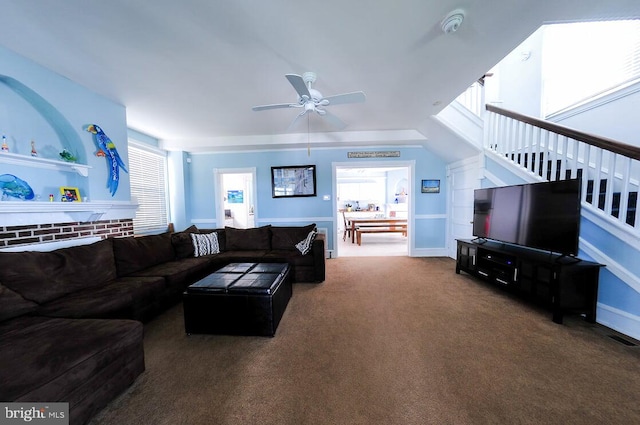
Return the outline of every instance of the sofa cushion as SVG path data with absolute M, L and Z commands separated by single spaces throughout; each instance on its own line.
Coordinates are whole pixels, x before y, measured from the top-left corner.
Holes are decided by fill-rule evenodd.
M 113 245 L 115 260 L 118 276 L 126 276 L 153 266 L 170 261 L 175 260 L 175 253 L 171 241 L 171 233 L 163 233 L 163 234 L 135 237 L 113 238 Z
M 33 312 L 38 308 L 38 304 L 25 299 L 19 294 L 1 284 L 0 285 L 0 322 L 29 313 Z
M 218 261 L 223 262 L 229 263 L 234 262 L 246 262 L 251 263 L 258 262 L 270 251 L 266 250 L 237 250 L 235 251 L 226 251 L 220 254 L 214 256 Z
M 286 262 L 293 266 L 299 265 L 310 266 L 314 266 L 315 262 L 313 256 L 309 255 L 302 255 L 298 250 L 294 249 L 295 250 L 273 250 L 265 254 L 261 261 L 268 262 Z
M 4 323 L 8 326 L 0 326 L 0 365 L 0 401 L 23 401 L 44 400 L 69 402 L 73 418 L 78 419 L 74 414 L 75 408 L 93 393 L 99 390 L 100 386 L 88 388 L 86 384 L 112 364 L 117 365 L 117 369 L 126 369 L 130 374 L 125 381 L 126 385 L 144 370 L 143 337 L 143 325 L 139 322 L 127 320 L 73 319 L 30 317 L 24 316 Z M 98 407 L 103 406 L 109 400 L 93 400 Z M 103 381 L 102 385 L 114 385 Z M 109 371 L 112 375 L 116 371 Z M 82 420 L 76 423 L 86 422 Z
M 165 281 L 165 285 L 172 289 L 179 290 L 184 290 L 190 284 L 203 277 L 211 271 L 212 267 L 212 261 L 217 256 L 210 256 L 208 257 L 196 257 L 188 258 L 177 261 L 171 261 L 156 265 L 134 273 L 130 276 L 155 277 L 163 277 Z
M 183 231 L 177 232 L 171 234 L 171 242 L 173 246 L 175 253 L 177 259 L 185 258 L 194 257 L 194 247 L 192 243 L 191 236 L 189 236 L 193 233 L 199 233 L 198 229 L 194 224 Z
M 212 232 L 207 234 L 197 234 L 193 233 L 190 235 L 192 241 L 194 253 L 193 257 L 199 257 L 203 256 L 216 254 L 220 253 L 220 251 L 216 232 Z
M 262 226 L 262 227 L 254 228 L 241 229 L 230 227 L 225 227 L 226 243 L 226 251 L 243 250 L 271 250 L 271 225 Z
M 99 287 L 89 288 L 52 301 L 42 306 L 38 313 L 45 316 L 54 317 L 79 318 L 105 318 L 128 319 L 140 319 L 134 310 L 138 306 L 146 304 L 153 305 L 164 289 L 164 279 L 160 277 L 150 278 L 139 278 L 124 277 Z
M 37 252 L 33 251 L 17 252 L 0 252 L 0 282 L 29 300 L 39 303 L 44 303 L 60 297 L 89 287 L 101 285 L 116 278 L 114 256 L 111 239 L 106 239 L 95 243 L 60 249 L 49 252 Z
M 199 233 L 202 234 L 206 234 L 214 232 L 218 235 L 217 236 L 219 248 L 221 252 L 226 250 L 226 238 L 225 229 L 199 229 Z
M 316 224 L 314 223 L 306 226 L 297 226 L 285 227 L 271 226 L 271 233 L 272 237 L 271 242 L 271 249 L 278 250 L 296 250 L 296 244 L 305 239 L 312 230 L 316 228 Z

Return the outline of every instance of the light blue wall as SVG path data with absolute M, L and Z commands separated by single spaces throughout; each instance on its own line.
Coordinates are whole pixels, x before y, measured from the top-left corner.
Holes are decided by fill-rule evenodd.
M 159 141 L 157 138 L 150 136 L 146 134 L 130 128 L 127 130 L 128 134 L 128 138 L 140 142 L 147 144 L 156 148 L 159 148 Z
M 128 164 L 126 112 L 125 107 L 103 97 L 0 46 L 0 76 L 4 77 L 0 83 L 0 133 L 6 134 L 12 153 L 29 155 L 31 149 L 30 141 L 34 140 L 40 158 L 59 159 L 59 152 L 66 148 L 78 156 L 79 162 L 91 166 L 88 177 L 82 177 L 74 173 L 47 170 L 16 165 L 2 166 L 1 173 L 15 174 L 29 183 L 41 200 L 46 200 L 51 192 L 58 199 L 60 185 L 78 187 L 83 197 L 89 196 L 91 200 L 130 200 L 129 174 L 121 171 L 119 188 L 115 196 L 111 196 L 107 188 L 109 169 L 106 158 L 93 155 L 97 149 L 93 136 L 83 129 L 89 124 L 98 124 L 114 142 L 123 161 Z
M 334 240 L 335 224 L 333 220 L 335 202 L 333 198 L 332 165 L 335 161 L 343 165 L 347 163 L 357 166 L 358 162 L 379 163 L 382 167 L 386 161 L 415 161 L 415 184 L 410 193 L 415 194 L 414 203 L 416 216 L 429 214 L 446 215 L 446 164 L 439 158 L 423 148 L 400 148 L 400 158 L 380 159 L 347 159 L 347 151 L 364 151 L 368 149 L 312 149 L 309 157 L 306 150 L 267 151 L 263 152 L 237 153 L 193 154 L 185 172 L 188 176 L 190 206 L 187 212 L 189 219 L 200 227 L 205 227 L 207 222 L 214 228 L 216 203 L 222 200 L 222 195 L 216 196 L 214 188 L 214 168 L 246 168 L 255 167 L 257 175 L 257 198 L 256 225 L 272 224 L 276 225 L 301 224 L 315 222 L 319 228 L 327 228 L 329 240 L 327 245 L 329 249 L 334 249 Z M 271 183 L 271 167 L 316 164 L 317 182 L 317 196 L 296 198 L 272 198 Z M 415 240 L 415 248 L 444 248 L 446 243 L 446 228 L 440 219 L 416 219 Z M 420 180 L 424 178 L 441 179 L 441 194 L 420 194 Z M 332 200 L 324 201 L 323 195 L 329 195 Z
M 587 241 L 633 275 L 640 276 L 639 252 L 625 242 L 604 230 L 589 220 L 583 217 L 581 224 L 581 237 Z M 598 301 L 609 306 L 640 317 L 640 294 L 616 276 L 609 269 L 605 268 L 601 271 Z
M 539 29 L 495 66 L 491 71 L 494 75 L 485 79 L 485 98 L 487 103 L 495 103 L 496 106 L 536 117 L 541 116 L 543 107 L 541 95 L 543 86 L 542 77 L 542 52 L 543 30 Z

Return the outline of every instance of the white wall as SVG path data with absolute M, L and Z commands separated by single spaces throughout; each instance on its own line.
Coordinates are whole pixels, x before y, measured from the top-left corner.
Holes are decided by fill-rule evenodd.
M 542 29 L 539 29 L 507 56 L 490 71 L 495 75 L 485 78 L 485 95 L 486 103 L 490 103 L 500 107 L 536 117 L 541 116 L 542 109 L 541 105 L 542 81 Z
M 640 108 L 640 81 L 638 83 L 628 88 L 595 100 L 566 112 L 550 118 L 554 122 L 589 133 L 606 137 L 624 143 L 640 147 L 640 120 L 638 120 L 638 112 Z

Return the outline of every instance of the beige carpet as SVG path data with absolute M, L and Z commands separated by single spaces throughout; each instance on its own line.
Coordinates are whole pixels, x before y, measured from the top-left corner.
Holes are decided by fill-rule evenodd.
M 568 317 L 563 326 L 552 323 L 550 313 L 508 296 L 501 290 L 462 274 L 456 276 L 454 260 L 441 258 L 371 257 L 334 259 L 327 262 L 327 280 L 321 284 L 298 284 L 275 337 L 242 337 L 184 334 L 181 306 L 177 306 L 146 325 L 145 348 L 147 369 L 128 390 L 93 419 L 92 424 L 523 424 L 640 424 L 640 347 L 628 347 L 608 337 L 606 329 Z

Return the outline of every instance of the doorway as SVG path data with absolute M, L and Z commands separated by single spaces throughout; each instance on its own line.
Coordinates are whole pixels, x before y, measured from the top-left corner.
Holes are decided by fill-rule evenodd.
M 333 163 L 334 194 L 335 246 L 335 256 L 410 256 L 413 237 L 412 225 L 413 219 L 412 204 L 414 173 L 414 161 L 372 161 L 353 163 Z M 349 218 L 364 219 L 404 219 L 407 226 L 406 233 L 398 232 L 362 233 L 361 244 L 358 246 L 355 234 L 351 236 Z
M 256 172 L 255 168 L 245 168 L 241 169 L 214 169 L 215 178 L 216 208 L 216 215 L 217 227 L 221 227 L 250 228 L 255 227 L 256 203 Z

